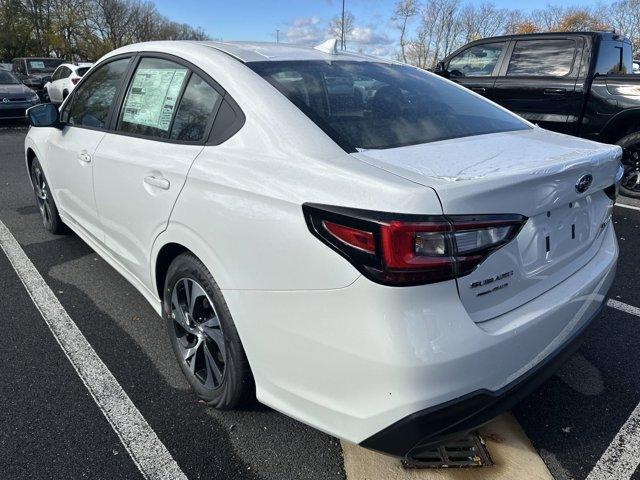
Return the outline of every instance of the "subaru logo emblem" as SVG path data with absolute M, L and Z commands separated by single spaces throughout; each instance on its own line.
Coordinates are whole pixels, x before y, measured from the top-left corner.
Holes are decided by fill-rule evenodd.
M 588 190 L 588 189 L 591 185 L 593 180 L 593 176 L 590 174 L 585 174 L 580 177 L 577 181 L 575 185 L 575 189 L 577 193 L 583 193 Z
M 5 103 L 9 103 L 10 101 L 10 99 L 5 97 L 5 98 L 2 99 L 2 102 Z

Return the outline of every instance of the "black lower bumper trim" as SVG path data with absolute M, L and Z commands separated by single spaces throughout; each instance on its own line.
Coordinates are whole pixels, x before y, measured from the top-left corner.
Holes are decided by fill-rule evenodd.
M 541 385 L 580 347 L 587 328 L 600 313 L 606 300 L 589 320 L 558 350 L 521 377 L 497 391 L 479 390 L 439 405 L 411 414 L 365 440 L 360 445 L 364 447 L 394 456 L 411 458 L 412 453 L 440 445 L 453 438 L 476 429 L 500 414 L 509 410 Z

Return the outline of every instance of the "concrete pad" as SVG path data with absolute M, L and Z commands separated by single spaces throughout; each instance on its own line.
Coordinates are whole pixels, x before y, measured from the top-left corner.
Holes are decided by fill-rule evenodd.
M 487 448 L 494 463 L 493 467 L 438 469 L 404 469 L 399 460 L 380 454 L 346 442 L 342 442 L 345 472 L 348 480 L 499 480 L 508 479 L 553 480 L 551 474 L 511 413 L 507 413 L 497 418 L 479 431 L 485 440 Z

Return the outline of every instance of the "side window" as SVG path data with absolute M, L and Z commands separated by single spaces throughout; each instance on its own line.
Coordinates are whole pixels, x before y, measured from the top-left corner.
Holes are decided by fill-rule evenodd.
M 189 70 L 183 66 L 168 60 L 153 58 L 142 58 L 133 76 L 126 95 L 120 115 L 117 130 L 124 132 L 161 138 L 168 138 L 173 120 L 175 108 L 184 84 L 188 78 Z
M 60 79 L 61 69 L 65 67 L 58 67 L 54 72 L 51 78 L 51 81 L 56 81 L 56 80 Z
M 576 46 L 574 40 L 568 39 L 562 39 L 552 40 L 527 40 L 517 41 L 510 60 L 507 72 L 507 76 L 543 76 L 560 77 L 567 76 L 571 72 L 576 54 Z
M 119 87 L 126 73 L 130 59 L 124 58 L 109 63 L 98 68 L 74 93 L 72 101 L 67 111 L 62 114 L 62 120 L 71 125 L 98 128 L 105 128 L 109 112 Z
M 449 61 L 448 69 L 452 77 L 480 77 L 491 76 L 506 43 L 502 43 L 492 43 L 481 45 L 476 45 L 465 50 Z
M 62 79 L 70 77 L 71 71 L 68 67 L 62 67 L 60 77 Z
M 170 138 L 173 139 L 187 141 L 201 141 L 207 132 L 214 113 L 221 99 L 221 95 L 213 88 L 196 74 L 192 74 L 179 105 L 171 132 Z

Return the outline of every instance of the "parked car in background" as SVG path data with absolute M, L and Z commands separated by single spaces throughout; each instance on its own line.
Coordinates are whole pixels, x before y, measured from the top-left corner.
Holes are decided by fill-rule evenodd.
M 28 110 L 32 127 L 25 138 L 25 163 L 45 228 L 56 234 L 71 228 L 133 284 L 163 318 L 178 362 L 196 395 L 213 407 L 229 409 L 254 398 L 317 428 L 363 446 L 419 462 L 430 457 L 429 449 L 452 435 L 472 430 L 510 407 L 542 382 L 575 347 L 585 329 L 600 311 L 615 274 L 618 248 L 612 220 L 622 148 L 549 132 L 439 76 L 385 59 L 337 51 L 334 42 L 314 48 L 290 45 L 188 41 L 128 45 L 105 56 L 85 76 L 60 108 L 48 103 Z
M 51 80 L 44 85 L 45 95 L 44 99 L 60 105 L 73 89 L 82 77 L 90 68 L 94 64 L 90 63 L 81 63 L 75 64 L 69 63 L 65 63 L 58 66 L 51 76 Z
M 631 42 L 627 39 L 612 32 L 576 32 L 572 33 L 551 33 L 505 36 L 482 39 L 464 46 L 439 63 L 436 72 L 507 108 L 528 120 L 550 130 L 622 146 L 624 150 L 623 162 L 625 171 L 621 186 L 622 194 L 640 198 L 640 77 L 632 74 L 633 65 Z
M 26 109 L 32 107 L 40 102 L 38 95 L 33 91 L 20 82 L 18 78 L 10 72 L 5 70 L 0 70 L 0 119 L 25 119 L 25 113 Z
M 633 63 L 633 73 L 636 74 L 640 74 L 640 61 L 634 60 Z
M 64 63 L 63 59 L 50 58 L 46 57 L 41 58 L 37 57 L 31 57 L 27 58 L 17 58 L 12 60 L 12 72 L 28 87 L 35 91 L 42 100 L 44 96 L 44 86 L 50 79 L 53 72 L 60 64 Z
M 0 70 L 12 71 L 12 64 L 10 63 L 0 63 Z

